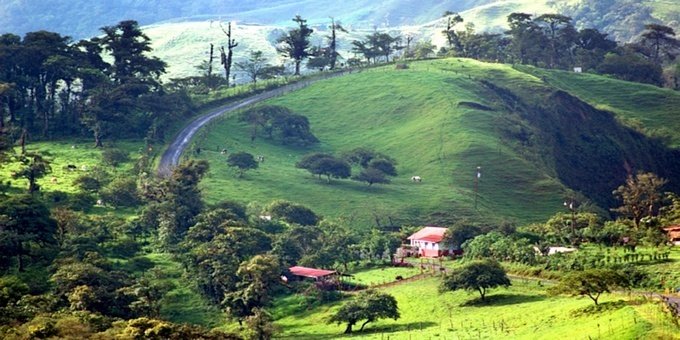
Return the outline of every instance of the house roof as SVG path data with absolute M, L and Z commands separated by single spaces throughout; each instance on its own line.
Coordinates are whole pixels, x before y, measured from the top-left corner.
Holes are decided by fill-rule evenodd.
M 417 240 L 431 242 L 437 242 L 435 243 L 441 242 L 448 228 L 439 227 L 427 226 L 407 238 L 410 240 Z
M 327 270 L 311 268 L 298 266 L 294 266 L 289 268 L 290 272 L 294 275 L 299 276 L 313 278 L 318 278 L 334 274 L 336 274 L 336 271 Z
M 664 230 L 668 232 L 673 231 L 680 231 L 680 224 L 675 224 L 677 225 L 670 225 L 663 228 Z

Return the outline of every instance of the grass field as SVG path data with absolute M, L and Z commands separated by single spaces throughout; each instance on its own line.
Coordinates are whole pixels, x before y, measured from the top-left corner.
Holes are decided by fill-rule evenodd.
M 680 105 L 680 92 L 648 85 L 624 81 L 586 73 L 580 74 L 566 71 L 548 70 L 527 66 L 516 66 L 519 70 L 543 79 L 550 85 L 568 92 L 591 104 L 597 108 L 613 112 L 626 123 L 642 130 L 650 135 L 667 138 L 671 147 L 680 147 L 680 135 L 676 134 L 680 126 L 680 119 L 677 119 L 677 110 Z
M 435 277 L 387 288 L 382 291 L 393 295 L 397 300 L 401 315 L 399 320 L 383 320 L 369 324 L 364 332 L 352 337 L 379 339 L 494 339 L 501 338 L 524 339 L 554 339 L 558 338 L 581 339 L 593 338 L 604 339 L 660 338 L 677 339 L 678 329 L 664 313 L 658 304 L 619 295 L 604 295 L 601 302 L 624 300 L 631 301 L 621 308 L 590 315 L 579 315 L 574 312 L 590 305 L 592 301 L 586 298 L 556 297 L 547 295 L 544 287 L 538 286 L 536 282 L 515 280 L 510 288 L 493 290 L 488 298 L 492 301 L 487 305 L 465 305 L 478 296 L 462 292 L 438 293 L 439 277 Z M 343 338 L 344 325 L 327 324 L 327 320 L 342 303 L 330 304 L 307 309 L 298 296 L 292 296 L 277 301 L 273 314 L 282 332 L 281 338 L 310 339 Z
M 199 156 L 211 162 L 211 172 L 202 184 L 208 201 L 227 199 L 265 203 L 275 199 L 286 199 L 309 205 L 323 215 L 342 218 L 353 223 L 365 225 L 371 223 L 376 215 L 408 222 L 411 217 L 441 211 L 460 216 L 478 216 L 493 215 L 525 221 L 541 220 L 559 210 L 564 189 L 556 180 L 525 160 L 503 144 L 496 134 L 500 112 L 473 109 L 458 104 L 463 101 L 477 102 L 485 100 L 477 78 L 492 77 L 505 86 L 521 83 L 535 91 L 546 91 L 537 78 L 514 70 L 508 66 L 452 59 L 432 62 L 412 63 L 409 70 L 397 71 L 387 67 L 320 82 L 312 87 L 269 101 L 269 104 L 282 105 L 308 117 L 314 134 L 321 140 L 321 144 L 308 148 L 294 148 L 258 138 L 254 143 L 250 142 L 249 128 L 232 116 L 220 120 L 199 134 L 195 142 L 203 151 Z M 347 180 L 336 180 L 329 184 L 319 181 L 293 165 L 306 153 L 317 151 L 340 153 L 360 146 L 372 148 L 397 159 L 399 175 L 390 185 L 374 186 Z M 265 156 L 266 162 L 240 180 L 226 165 L 225 157 L 218 152 L 223 148 Z M 479 184 L 479 210 L 474 210 L 474 180 L 477 165 L 482 167 L 483 176 Z M 409 178 L 414 175 L 422 176 L 423 183 L 412 183 Z

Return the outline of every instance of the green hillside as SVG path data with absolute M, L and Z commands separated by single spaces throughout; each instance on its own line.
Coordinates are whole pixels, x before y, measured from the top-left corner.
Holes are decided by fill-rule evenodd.
M 504 65 L 483 63 L 471 60 L 450 59 L 412 63 L 408 70 L 397 70 L 390 66 L 321 82 L 309 88 L 272 100 L 267 104 L 282 105 L 309 118 L 313 132 L 322 142 L 312 148 L 290 148 L 262 138 L 250 143 L 250 129 L 234 117 L 225 118 L 205 131 L 196 143 L 203 151 L 199 157 L 211 160 L 211 173 L 202 185 L 208 200 L 237 199 L 245 202 L 256 201 L 264 204 L 275 199 L 285 199 L 302 203 L 329 217 L 341 217 L 352 223 L 363 225 L 374 224 L 377 218 L 383 223 L 421 223 L 465 217 L 514 219 L 524 222 L 540 220 L 560 210 L 564 199 L 570 195 L 563 182 L 605 207 L 612 203 L 610 192 L 626 177 L 626 167 L 656 171 L 667 177 L 674 174 L 662 171 L 668 165 L 656 158 L 677 163 L 679 157 L 667 157 L 672 151 L 632 130 L 621 126 L 611 114 L 593 108 L 573 97 L 546 84 L 539 78 Z M 336 180 L 328 184 L 293 166 L 304 154 L 315 151 L 339 153 L 361 146 L 371 148 L 397 159 L 399 176 L 388 186 L 371 186 L 350 180 Z M 224 156 L 218 151 L 223 148 L 266 156 L 260 168 L 240 179 L 227 167 Z M 477 165 L 482 167 L 478 209 L 474 209 L 474 178 Z M 423 183 L 412 183 L 409 178 L 414 175 L 422 176 Z M 577 107 L 579 115 L 569 114 Z

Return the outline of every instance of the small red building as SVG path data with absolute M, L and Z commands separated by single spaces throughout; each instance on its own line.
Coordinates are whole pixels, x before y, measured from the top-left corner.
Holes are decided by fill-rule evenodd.
M 299 266 L 294 266 L 289 268 L 292 275 L 300 277 L 310 278 L 316 281 L 326 280 L 333 277 L 337 276 L 337 272 L 335 271 L 319 269 L 305 267 Z
M 410 248 L 417 251 L 416 252 L 419 256 L 434 257 L 446 256 L 455 252 L 457 250 L 442 242 L 447 229 L 442 227 L 427 226 L 407 238 L 410 242 Z
M 676 246 L 680 246 L 680 224 L 678 225 L 673 225 L 663 228 L 669 238 L 669 240 L 672 244 Z

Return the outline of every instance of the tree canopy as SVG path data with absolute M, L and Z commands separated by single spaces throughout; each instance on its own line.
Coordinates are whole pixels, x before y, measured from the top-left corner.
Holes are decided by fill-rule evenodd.
M 360 293 L 354 298 L 345 304 L 330 318 L 329 323 L 348 323 L 344 333 L 348 334 L 352 333 L 353 327 L 360 321 L 365 320 L 362 324 L 360 330 L 361 332 L 367 324 L 383 318 L 390 318 L 396 320 L 400 317 L 396 299 L 391 295 L 372 290 L 368 290 Z
M 440 287 L 440 291 L 452 291 L 459 290 L 478 291 L 483 301 L 488 290 L 501 286 L 510 287 L 511 283 L 503 269 L 498 262 L 491 260 L 479 260 L 477 261 L 472 261 L 456 271 L 444 277 Z

